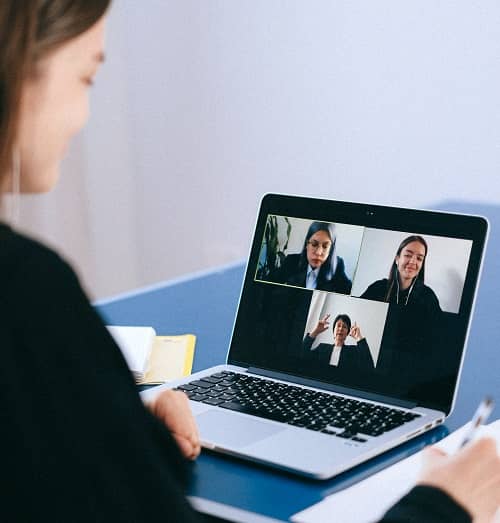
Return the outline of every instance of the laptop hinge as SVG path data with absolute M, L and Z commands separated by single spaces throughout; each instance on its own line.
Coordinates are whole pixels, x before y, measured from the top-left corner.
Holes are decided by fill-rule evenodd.
M 392 397 L 355 389 L 327 383 L 322 381 L 318 381 L 269 370 L 253 367 L 249 367 L 246 372 L 250 373 L 291 382 L 293 383 L 326 390 L 343 394 L 362 398 L 367 400 L 385 403 L 404 408 L 411 409 L 416 407 L 417 403 Z

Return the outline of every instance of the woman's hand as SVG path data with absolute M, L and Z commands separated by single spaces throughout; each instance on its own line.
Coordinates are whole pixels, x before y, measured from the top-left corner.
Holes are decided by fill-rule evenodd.
M 429 447 L 424 453 L 424 466 L 418 483 L 439 488 L 446 492 L 468 511 L 475 523 L 483 523 L 490 522 L 500 505 L 500 460 L 495 441 L 491 438 L 483 438 L 468 445 L 457 453 L 449 456 L 435 447 Z
M 349 334 L 358 342 L 362 339 L 363 339 L 363 335 L 362 335 L 359 327 L 356 322 L 355 322 L 351 329 Z
M 311 338 L 315 338 L 320 334 L 328 329 L 330 325 L 329 321 L 330 315 L 331 314 L 328 314 L 318 321 L 318 323 L 314 329 L 309 335 Z
M 182 453 L 186 458 L 194 460 L 201 452 L 200 441 L 197 427 L 189 406 L 188 398 L 182 391 L 166 390 L 159 394 L 152 403 L 148 404 L 148 406 L 154 415 L 162 421 L 170 431 L 177 443 Z

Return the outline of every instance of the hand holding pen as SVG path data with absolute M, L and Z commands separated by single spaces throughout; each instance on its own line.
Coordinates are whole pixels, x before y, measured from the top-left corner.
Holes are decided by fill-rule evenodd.
M 482 400 L 477 409 L 471 421 L 471 425 L 468 432 L 461 443 L 461 447 L 463 447 L 469 443 L 474 437 L 482 425 L 485 424 L 490 415 L 492 411 L 494 406 L 494 402 L 492 398 L 487 397 Z
M 472 519 L 476 522 L 490 522 L 500 506 L 500 461 L 499 450 L 494 439 L 490 437 L 486 437 L 473 441 L 480 426 L 485 423 L 493 408 L 493 401 L 489 398 L 485 398 L 481 403 L 473 416 L 470 428 L 463 441 L 458 452 L 448 455 L 437 447 L 428 447 L 424 452 L 424 466 L 419 479 L 418 484 L 434 487 L 442 490 L 447 493 L 468 511 Z

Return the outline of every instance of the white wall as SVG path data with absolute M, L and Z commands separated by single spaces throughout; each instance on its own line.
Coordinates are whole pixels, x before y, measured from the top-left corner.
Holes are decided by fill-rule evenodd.
M 259 199 L 264 192 L 276 191 L 342 199 L 425 206 L 449 197 L 499 202 L 500 132 L 500 2 L 496 0 L 401 1 L 397 0 L 311 0 L 239 0 L 121 0 L 114 3 L 109 23 L 108 59 L 93 94 L 94 117 L 66 164 L 64 191 L 49 197 L 48 208 L 63 208 L 66 224 L 76 223 L 76 234 L 44 216 L 53 212 L 26 201 L 23 224 L 60 246 L 77 264 L 94 295 L 101 296 L 246 256 Z

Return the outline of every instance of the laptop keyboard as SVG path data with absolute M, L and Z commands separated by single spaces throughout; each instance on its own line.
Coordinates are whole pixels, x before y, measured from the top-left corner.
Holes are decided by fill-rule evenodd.
M 410 412 L 303 388 L 296 386 L 238 373 L 223 371 L 179 386 L 178 390 L 184 391 L 191 400 L 304 428 L 359 442 L 367 441 L 367 436 L 377 436 L 411 421 L 421 415 Z

